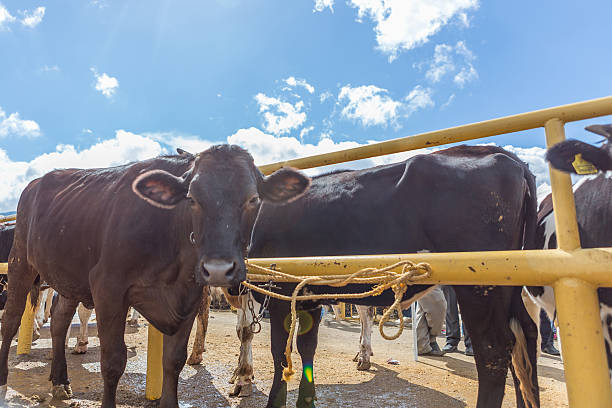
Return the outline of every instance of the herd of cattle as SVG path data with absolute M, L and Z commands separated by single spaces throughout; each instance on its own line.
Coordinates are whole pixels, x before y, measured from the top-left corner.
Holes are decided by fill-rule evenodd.
M 2 344 L 0 348 L 0 402 L 7 392 L 8 352 L 18 329 L 28 293 L 33 304 L 37 304 L 42 284 L 51 309 L 41 306 L 41 321 L 51 314 L 52 358 L 50 379 L 55 397 L 71 398 L 65 353 L 70 323 L 78 307 L 82 325 L 75 352 L 86 352 L 88 319 L 95 305 L 101 349 L 101 368 L 104 384 L 102 407 L 115 407 L 117 384 L 126 367 L 127 353 L 123 335 L 130 306 L 164 334 L 162 407 L 178 407 L 177 378 L 185 363 L 196 364 L 202 361 L 212 287 L 222 287 L 229 302 L 238 309 L 237 332 L 241 345 L 233 395 L 249 396 L 252 388 L 253 369 L 251 343 L 256 316 L 251 297 L 266 305 L 270 315 L 274 379 L 266 407 L 286 407 L 287 385 L 281 372 L 286 364 L 284 349 L 288 334 L 284 325 L 290 310 L 289 303 L 238 289 L 246 277 L 245 258 L 429 252 L 482 251 L 556 248 L 552 199 L 546 196 L 538 211 L 534 176 L 516 155 L 494 146 L 459 146 L 410 158 L 404 162 L 355 171 L 337 171 L 312 178 L 286 167 L 265 178 L 255 166 L 251 155 L 237 146 L 219 145 L 195 155 L 185 152 L 107 169 L 57 170 L 29 183 L 19 201 L 15 229 L 0 230 L 0 262 L 8 259 L 8 290 L 3 292 Z M 528 287 L 529 297 L 522 287 L 455 286 L 464 322 L 472 338 L 479 383 L 477 407 L 501 407 L 508 368 L 513 376 L 518 407 L 540 407 L 537 371 L 538 331 L 532 301 L 555 319 L 554 296 L 550 288 Z M 557 144 L 546 156 L 554 167 L 570 172 L 577 153 L 601 171 L 580 180 L 574 189 L 582 247 L 612 247 L 612 178 L 612 125 L 597 125 L 586 128 L 608 139 L 600 148 L 573 140 Z M 296 339 L 303 366 L 313 366 L 322 306 L 330 301 L 300 302 L 300 322 L 309 326 Z M 358 305 L 363 324 L 358 368 L 369 368 L 372 306 L 389 306 L 395 298 L 389 289 L 378 296 L 347 301 Z M 612 289 L 599 289 L 608 361 L 612 371 Z M 301 377 L 297 407 L 314 407 L 315 389 L 313 378 L 305 373 Z M 367 290 L 369 285 L 351 284 L 344 287 L 308 286 L 308 293 L 353 293 Z M 431 291 L 432 285 L 413 285 L 405 292 L 404 307 Z M 198 332 L 191 356 L 187 360 L 187 343 L 195 318 Z M 274 291 L 290 295 L 296 284 L 274 283 Z M 51 289 L 58 293 L 51 303 Z M 1 252 L 12 244 L 10 254 Z

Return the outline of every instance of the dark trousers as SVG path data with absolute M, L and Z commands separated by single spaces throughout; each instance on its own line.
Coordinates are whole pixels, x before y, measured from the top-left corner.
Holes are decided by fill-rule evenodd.
M 552 328 L 552 324 L 547 315 L 543 309 L 541 309 L 540 314 L 540 323 L 541 345 L 542 349 L 549 346 L 553 346 L 554 337 Z
M 459 310 L 456 297 L 456 294 L 452 286 L 444 285 L 442 288 L 447 304 L 445 324 L 446 326 L 446 344 L 457 346 L 461 338 L 461 333 L 459 323 Z M 467 331 L 462 322 L 461 327 L 463 328 L 464 338 L 464 343 L 466 348 L 471 348 L 471 341 Z

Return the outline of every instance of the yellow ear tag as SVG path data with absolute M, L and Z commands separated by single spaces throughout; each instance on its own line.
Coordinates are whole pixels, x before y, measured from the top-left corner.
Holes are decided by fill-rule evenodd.
M 577 174 L 581 175 L 594 174 L 598 172 L 597 168 L 589 162 L 583 159 L 581 154 L 576 154 L 575 159 L 572 164 Z

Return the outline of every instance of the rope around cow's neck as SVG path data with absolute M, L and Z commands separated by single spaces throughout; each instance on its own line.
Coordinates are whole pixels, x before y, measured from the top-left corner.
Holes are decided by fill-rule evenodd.
M 382 337 L 388 340 L 395 340 L 402 334 L 404 327 L 404 321 L 400 304 L 408 285 L 431 276 L 431 266 L 427 263 L 416 264 L 407 260 L 398 262 L 383 268 L 366 268 L 349 275 L 304 276 L 300 277 L 263 267 L 247 262 L 247 269 L 259 271 L 257 274 L 248 273 L 247 278 L 256 281 L 271 281 L 299 282 L 291 296 L 281 295 L 255 285 L 249 282 L 241 282 L 245 287 L 271 297 L 291 302 L 291 324 L 285 350 L 287 365 L 283 371 L 283 380 L 288 382 L 294 373 L 291 356 L 291 351 L 297 318 L 297 301 L 335 299 L 361 298 L 380 295 L 383 291 L 390 288 L 394 291 L 395 299 L 393 303 L 384 313 L 379 324 L 379 331 Z M 340 294 L 320 294 L 298 295 L 300 290 L 307 285 L 345 286 L 350 283 L 379 283 L 373 289 L 362 293 Z M 400 321 L 399 330 L 393 335 L 389 336 L 384 333 L 384 325 L 389 319 L 393 310 L 397 310 Z M 397 267 L 402 267 L 401 273 L 391 271 Z

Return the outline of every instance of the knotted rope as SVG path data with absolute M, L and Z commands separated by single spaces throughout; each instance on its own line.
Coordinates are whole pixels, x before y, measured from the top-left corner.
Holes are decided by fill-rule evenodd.
M 291 356 L 291 351 L 297 318 L 297 301 L 337 299 L 353 299 L 379 295 L 385 290 L 390 288 L 394 291 L 395 299 L 393 303 L 384 313 L 379 323 L 379 331 L 382 337 L 388 340 L 395 340 L 402 334 L 404 327 L 404 321 L 400 304 L 408 285 L 431 276 L 431 266 L 427 263 L 416 264 L 408 260 L 398 262 L 383 268 L 365 268 L 348 275 L 300 276 L 292 275 L 260 266 L 247 262 L 247 269 L 257 271 L 257 273 L 248 273 L 247 278 L 251 281 L 269 281 L 294 282 L 298 283 L 291 296 L 282 295 L 257 286 L 247 281 L 242 283 L 245 287 L 271 297 L 291 302 L 291 324 L 285 350 L 287 365 L 283 371 L 283 378 L 287 383 L 294 373 Z M 362 293 L 317 294 L 299 295 L 300 290 L 307 285 L 324 285 L 337 287 L 344 286 L 350 283 L 377 284 L 373 289 Z M 393 310 L 397 310 L 400 321 L 399 330 L 393 335 L 389 336 L 384 333 L 384 325 L 389 319 Z M 402 266 L 402 271 L 399 273 L 392 270 Z

